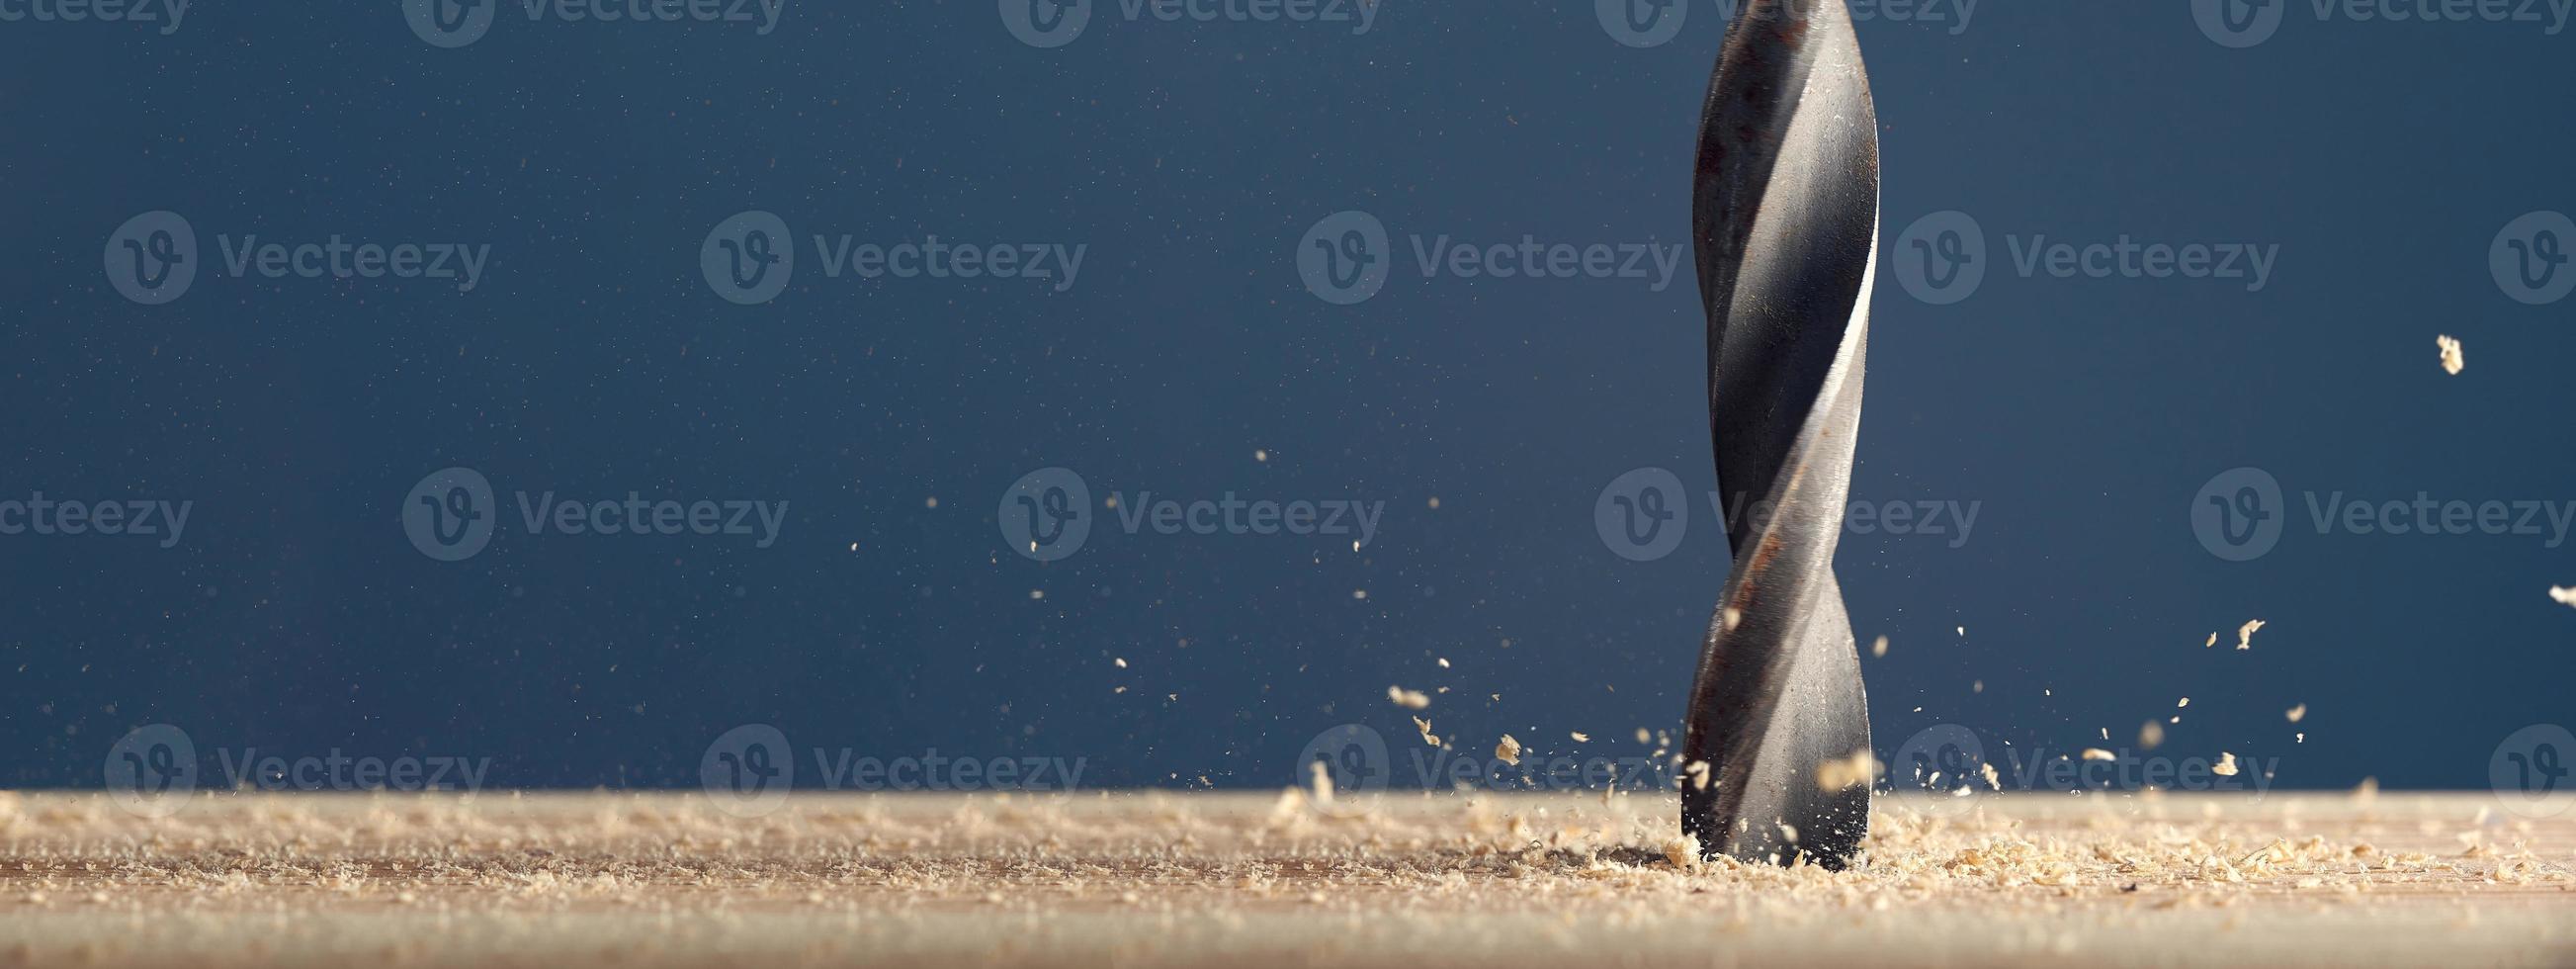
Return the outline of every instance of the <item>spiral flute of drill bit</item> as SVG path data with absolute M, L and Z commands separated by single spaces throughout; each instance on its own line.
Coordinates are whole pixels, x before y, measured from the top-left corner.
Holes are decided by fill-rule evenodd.
M 1708 323 L 1711 427 L 1734 561 L 1708 632 L 1691 696 L 1684 749 L 1683 824 L 1707 857 L 1843 866 L 1867 832 L 1870 784 L 1827 781 L 1825 767 L 1870 750 L 1866 702 L 1850 622 L 1831 568 L 1848 494 L 1862 390 L 1869 295 L 1876 255 L 1879 182 L 1875 117 L 1856 37 L 1845 5 L 1831 0 L 1755 0 L 1731 26 L 1703 113 L 1693 209 L 1697 264 Z

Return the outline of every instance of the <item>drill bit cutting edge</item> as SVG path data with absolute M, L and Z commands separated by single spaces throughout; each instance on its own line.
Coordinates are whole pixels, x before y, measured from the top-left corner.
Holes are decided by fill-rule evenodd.
M 1877 247 L 1879 173 L 1874 108 L 1851 19 L 1840 0 L 1753 0 L 1731 25 L 1702 115 L 1693 206 L 1696 259 L 1708 323 L 1711 427 L 1732 555 L 1730 575 L 1707 634 L 1687 713 L 1682 821 L 1705 857 L 1844 867 L 1867 835 L 1871 771 L 1854 782 L 1828 780 L 1826 767 L 1871 750 L 1866 701 L 1850 622 L 1831 568 L 1848 492 L 1862 391 L 1868 308 Z

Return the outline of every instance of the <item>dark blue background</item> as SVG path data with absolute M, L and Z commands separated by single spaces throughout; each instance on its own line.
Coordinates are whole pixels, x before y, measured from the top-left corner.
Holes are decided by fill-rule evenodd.
M 1676 555 L 1641 565 L 1612 556 L 1592 528 L 1593 500 L 1613 476 L 1650 464 L 1712 488 L 1699 305 L 1689 267 L 1662 293 L 1627 280 L 1397 279 L 1369 303 L 1330 307 L 1302 288 L 1290 251 L 1325 214 L 1366 208 L 1403 236 L 1686 244 L 1695 119 L 1725 24 L 1704 2 L 1674 42 L 1642 51 L 1611 42 L 1588 4 L 1387 3 L 1367 36 L 1324 25 L 1127 22 L 1107 0 L 1077 43 L 1037 51 L 1005 31 L 991 2 L 790 2 L 774 36 L 735 26 L 502 22 L 477 45 L 442 51 L 413 37 L 393 4 L 199 4 L 175 36 L 124 23 L 0 25 L 0 492 L 195 501 L 184 543 L 11 535 L 0 554 L 0 785 L 96 785 L 107 745 L 137 724 L 176 723 L 203 749 L 493 756 L 498 785 L 691 785 L 708 740 L 742 722 L 865 753 L 1089 757 L 1086 784 L 1276 787 L 1315 732 L 1349 720 L 1410 734 L 1385 687 L 1448 688 L 1429 716 L 1470 751 L 1508 730 L 1546 752 L 1634 753 L 1633 729 L 1674 725 L 1728 554 L 1706 517 Z M 2488 753 L 2515 727 L 2569 720 L 2576 614 L 2544 593 L 2576 579 L 2576 552 L 2529 536 L 2318 535 L 2300 519 L 2270 556 L 2231 564 L 2200 547 L 2186 509 L 2213 473 L 2258 464 L 2296 495 L 2574 500 L 2571 302 L 2524 307 L 2488 278 L 2488 242 L 2522 212 L 2572 209 L 2571 37 L 2529 25 L 2318 21 L 2303 3 L 2266 45 L 2223 49 L 2176 3 L 1987 3 L 1970 24 L 1862 23 L 1882 128 L 1885 239 L 1935 210 L 1970 211 L 1987 230 L 1994 266 L 1972 299 L 1937 308 L 1907 296 L 1882 253 L 1855 498 L 1981 502 L 1973 537 L 1849 535 L 1838 562 L 1855 629 L 1895 644 L 1866 667 L 1881 751 L 1939 721 L 2054 751 L 2125 739 L 2190 695 L 2169 753 L 2279 756 L 2282 786 L 2484 786 Z M 422 474 L 475 466 L 504 490 L 790 501 L 783 541 L 504 535 L 469 562 L 431 562 L 404 539 L 397 506 Z M 101 276 L 102 241 L 149 209 L 186 213 L 215 259 L 215 234 L 490 243 L 483 286 L 201 277 L 170 306 L 130 304 Z M 760 207 L 804 233 L 1089 245 L 1071 292 L 1021 280 L 828 280 L 810 262 L 772 304 L 724 304 L 698 278 L 697 245 L 717 220 Z M 1005 548 L 994 510 L 1014 479 L 1050 464 L 1077 469 L 1096 492 L 1386 501 L 1376 545 L 1296 537 L 1127 535 L 1105 520 L 1079 555 L 1042 565 Z M 2271 284 L 2013 276 L 2003 236 L 2102 241 L 2278 243 Z M 2200 644 L 2252 617 L 2270 621 L 2249 653 Z M 2434 365 L 2437 332 L 2466 340 L 2465 375 Z

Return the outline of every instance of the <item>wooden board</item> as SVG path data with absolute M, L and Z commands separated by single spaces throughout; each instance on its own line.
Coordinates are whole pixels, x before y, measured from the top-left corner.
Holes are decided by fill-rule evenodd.
M 1417 966 L 1814 965 L 2576 965 L 2576 816 L 2522 819 L 2489 795 L 1993 795 L 1945 801 L 1882 799 L 1867 863 L 1847 873 L 1726 864 L 1694 870 L 1668 861 L 1677 802 L 1669 796 L 1418 794 L 1317 806 L 1290 794 L 796 795 L 770 814 L 736 819 L 691 794 L 198 795 L 167 819 L 145 819 L 96 794 L 0 794 L 0 964 L 631 966 L 699 964 Z

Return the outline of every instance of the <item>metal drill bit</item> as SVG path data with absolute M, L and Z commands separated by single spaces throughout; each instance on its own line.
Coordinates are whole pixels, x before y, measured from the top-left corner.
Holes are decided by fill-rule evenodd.
M 1847 498 L 1862 389 L 1867 315 L 1876 253 L 1879 179 L 1875 115 L 1853 26 L 1841 0 L 1752 0 L 1730 28 L 1703 112 L 1693 206 L 1696 259 L 1708 323 L 1711 425 L 1733 559 L 1731 573 L 1706 637 L 1687 717 L 1682 823 L 1708 857 L 1845 866 L 1867 832 L 1870 783 L 1830 788 L 1819 769 L 1870 749 L 1867 708 L 1850 622 L 1831 568 Z

